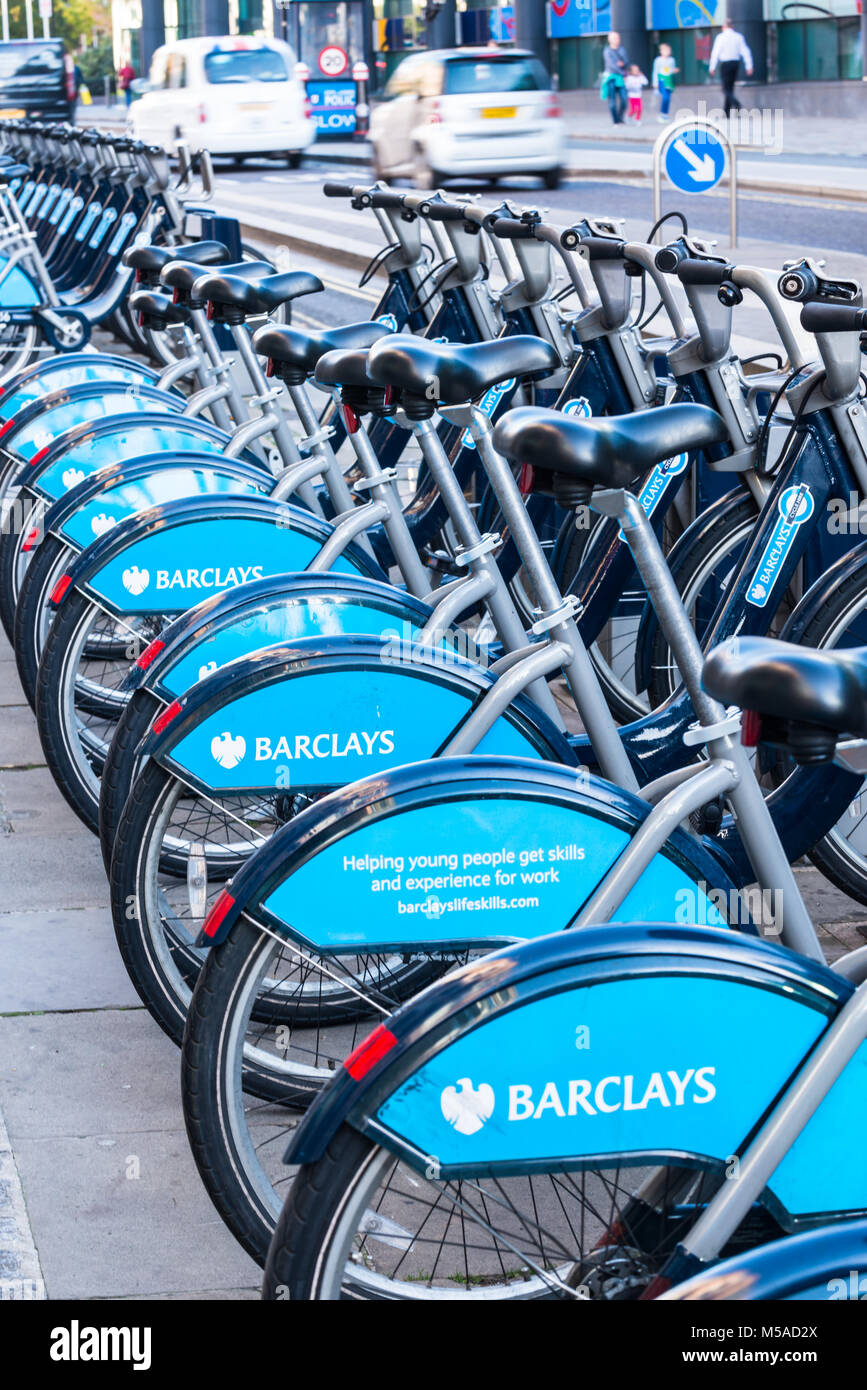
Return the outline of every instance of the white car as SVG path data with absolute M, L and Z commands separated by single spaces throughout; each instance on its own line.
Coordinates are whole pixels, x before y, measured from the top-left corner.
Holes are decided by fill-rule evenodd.
M 377 177 L 411 176 L 420 188 L 437 187 L 446 177 L 485 176 L 495 182 L 499 176 L 538 174 L 548 189 L 558 187 L 564 158 L 564 129 L 559 102 L 542 64 L 530 53 L 519 50 L 467 49 L 420 52 L 406 58 L 395 70 L 384 91 L 382 102 L 372 111 L 370 133 Z
M 228 36 L 179 40 L 155 51 L 145 92 L 130 108 L 130 118 L 136 138 L 173 150 L 179 138 L 186 141 L 194 152 L 205 147 L 213 154 L 235 156 L 238 161 L 252 154 L 282 154 L 292 168 L 299 166 L 303 153 L 315 139 L 316 128 L 303 84 L 294 78 L 295 53 L 282 41 Z

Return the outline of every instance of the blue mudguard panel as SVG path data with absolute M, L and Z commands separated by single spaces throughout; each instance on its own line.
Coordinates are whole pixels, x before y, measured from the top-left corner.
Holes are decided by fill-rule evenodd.
M 136 664 L 125 678 L 123 688 L 130 691 L 142 686 L 164 696 L 174 697 L 227 662 L 267 646 L 291 642 L 303 636 L 327 637 L 350 632 L 379 633 L 386 622 L 402 631 L 405 623 L 412 632 L 424 625 L 432 611 L 426 604 L 392 585 L 359 576 L 308 572 L 282 574 L 247 583 L 242 589 L 230 589 L 206 599 L 172 621 L 160 634 L 159 644 L 148 652 L 147 660 Z
M 712 928 L 612 925 L 561 933 L 497 952 L 429 988 L 389 1018 L 379 1061 L 360 1071 L 350 1057 L 343 1072 L 317 1100 L 290 1145 L 286 1161 L 309 1162 L 319 1156 L 338 1126 L 348 1120 L 420 1167 L 433 1155 L 445 1174 L 531 1171 L 535 1167 L 593 1166 L 614 1160 L 630 1164 L 669 1156 L 716 1165 L 742 1150 L 746 1138 L 853 990 L 826 968 L 759 940 Z M 773 1036 L 773 1049 L 756 1041 Z
M 42 456 L 24 466 L 16 476 L 16 485 L 26 487 L 36 495 L 54 501 L 94 472 L 123 460 L 133 460 L 148 454 L 175 454 L 191 451 L 223 454 L 227 442 L 225 434 L 206 421 L 168 416 L 164 413 L 148 412 L 130 420 L 116 418 L 84 423 L 64 435 Z M 244 461 L 265 471 L 264 466 L 247 451 L 241 455 Z
M 188 455 L 188 462 L 156 456 L 157 461 L 132 467 L 101 470 L 60 499 L 46 514 L 44 529 L 62 538 L 78 550 L 83 549 L 128 517 L 165 503 L 179 499 L 228 493 L 266 495 L 270 484 L 264 475 L 242 464 L 238 465 L 205 455 L 202 461 Z
M 383 640 L 353 635 L 325 640 L 304 639 L 290 646 L 273 647 L 216 672 L 184 697 L 177 713 L 163 733 L 144 746 L 146 752 L 195 787 L 226 792 L 279 789 L 295 793 L 341 787 L 362 776 L 435 755 L 491 685 L 494 678 L 457 656 L 422 655 L 413 647 L 407 661 L 383 659 Z M 571 757 L 567 742 L 525 701 L 499 719 L 481 745 L 480 751 L 525 755 Z
M 85 551 L 70 565 L 68 591 L 78 586 L 113 613 L 181 612 L 209 595 L 272 574 L 304 569 L 315 558 L 330 533 L 330 525 L 293 506 L 266 498 L 232 496 L 202 497 L 171 502 L 125 519 Z M 357 547 L 349 546 L 333 567 L 336 572 L 365 573 L 374 567 Z
M 158 374 L 154 369 L 132 359 L 105 353 L 76 353 L 59 355 L 24 369 L 0 392 L 0 423 L 7 423 L 26 405 L 56 390 L 90 383 L 110 381 L 115 382 L 123 381 L 131 384 L 156 385 Z
M 678 1285 L 662 1296 L 660 1301 L 753 1301 L 776 1300 L 807 1301 L 862 1301 L 867 1299 L 867 1220 L 846 1221 L 797 1234 L 713 1265 L 706 1271 Z
M 26 405 L 3 430 L 2 447 L 14 459 L 26 461 L 58 442 L 65 433 L 84 423 L 117 416 L 131 416 L 160 409 L 167 413 L 180 412 L 185 404 L 182 397 L 161 392 L 149 386 L 122 382 L 108 382 L 101 385 L 89 384 L 55 391 Z
M 567 927 L 648 812 L 647 804 L 608 783 L 549 762 L 482 754 L 399 767 L 334 793 L 278 831 L 234 878 L 228 889 L 232 902 L 215 937 L 202 937 L 202 945 L 221 940 L 241 912 L 324 953 L 360 949 L 485 944 L 537 936 Z M 724 920 L 706 896 L 713 886 L 728 891 L 730 884 L 700 847 L 679 831 L 649 866 L 617 916 L 628 919 L 662 909 L 717 924 Z

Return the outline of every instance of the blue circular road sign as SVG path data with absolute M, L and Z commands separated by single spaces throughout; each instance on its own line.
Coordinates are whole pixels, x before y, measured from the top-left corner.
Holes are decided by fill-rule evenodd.
M 663 166 L 669 182 L 681 192 L 688 193 L 706 192 L 717 185 L 725 172 L 726 155 L 723 143 L 712 131 L 704 127 L 687 125 L 672 132 L 663 154 Z

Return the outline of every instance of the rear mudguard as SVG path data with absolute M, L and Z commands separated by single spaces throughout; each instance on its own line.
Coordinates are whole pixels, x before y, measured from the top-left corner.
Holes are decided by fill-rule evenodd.
M 126 518 L 74 559 L 55 590 L 56 603 L 72 590 L 78 588 L 113 615 L 143 613 L 180 613 L 213 593 L 271 574 L 302 570 L 312 562 L 331 533 L 330 525 L 301 509 L 266 497 L 222 495 L 181 499 Z M 333 565 L 335 572 L 362 574 L 381 580 L 381 572 L 359 547 L 350 544 Z
M 862 1301 L 867 1299 L 867 1221 L 846 1221 L 797 1234 L 715 1264 L 661 1296 L 660 1301 Z
M 158 717 L 155 732 L 142 743 L 142 751 L 199 791 L 234 794 L 280 790 L 291 796 L 333 790 L 361 777 L 436 756 L 490 688 L 496 677 L 451 651 L 428 653 L 393 638 L 348 635 L 324 640 L 309 638 L 259 651 L 207 676 Z M 575 766 L 569 743 L 527 697 L 521 697 L 498 719 L 479 745 L 480 751 L 560 760 Z
M 414 639 L 433 611 L 420 600 L 391 585 L 350 575 L 305 573 L 270 576 L 207 599 L 175 620 L 143 654 L 124 681 L 124 690 L 146 689 L 169 701 L 225 664 L 264 648 L 311 637 L 323 639 L 346 634 L 376 635 L 387 641 Z
M 120 381 L 156 386 L 159 374 L 152 368 L 133 359 L 107 353 L 63 354 L 33 364 L 19 372 L 0 391 L 0 426 L 12 419 L 23 406 L 57 389 L 91 382 Z
M 3 428 L 0 438 L 0 446 L 8 458 L 20 462 L 28 461 L 41 450 L 51 446 L 66 432 L 87 421 L 160 410 L 171 413 L 180 413 L 184 407 L 184 398 L 177 393 L 165 392 L 146 384 L 115 381 L 102 383 L 93 382 L 57 389 L 25 405 Z
M 118 463 L 102 469 L 88 477 L 51 506 L 45 514 L 41 531 L 57 536 L 79 552 L 127 517 L 177 499 L 227 493 L 268 495 L 273 482 L 264 470 L 224 457 L 189 452 L 168 458 L 163 454 L 146 456 L 130 464 Z
M 22 466 L 15 478 L 15 485 L 29 489 L 35 495 L 53 501 L 84 480 L 86 476 L 121 459 L 132 460 L 151 454 L 173 455 L 189 450 L 223 455 L 227 444 L 227 434 L 208 421 L 167 414 L 163 411 L 148 411 L 125 419 L 116 417 L 82 423 L 67 432 Z M 271 476 L 252 452 L 245 450 L 238 456 L 246 463 Z
M 202 930 L 199 945 L 219 943 L 240 913 L 319 952 L 465 949 L 538 936 L 567 928 L 647 815 L 647 804 L 607 782 L 575 774 L 575 769 L 522 757 L 473 755 L 399 767 L 383 775 L 371 776 L 311 807 L 276 833 L 235 876 Z M 712 887 L 725 896 L 734 889 L 700 846 L 678 829 L 646 870 L 615 915 L 622 920 L 680 913 L 685 922 L 724 923 L 708 895 Z
M 298 1128 L 285 1158 L 292 1163 L 316 1161 L 341 1123 L 348 1122 L 422 1172 L 445 1178 L 633 1165 L 671 1160 L 727 1171 L 853 991 L 851 985 L 825 967 L 765 942 L 714 929 L 632 924 L 561 933 L 497 952 L 432 986 L 396 1013 L 353 1053 Z M 867 1164 L 851 1162 L 864 1136 L 866 1043 L 797 1138 L 776 1171 L 764 1199 L 784 1228 L 818 1211 L 867 1210 Z

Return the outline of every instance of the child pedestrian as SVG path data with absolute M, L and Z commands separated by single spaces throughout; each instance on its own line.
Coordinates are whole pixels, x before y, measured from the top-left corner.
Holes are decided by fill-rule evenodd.
M 660 113 L 658 119 L 662 124 L 669 119 L 669 109 L 674 83 L 674 75 L 680 71 L 675 63 L 670 45 L 663 43 L 659 45 L 659 54 L 654 60 L 652 71 L 652 85 L 660 94 Z
M 628 69 L 625 79 L 625 84 L 628 96 L 628 116 L 640 125 L 642 117 L 642 88 L 648 84 L 648 80 L 637 65 L 631 64 Z

